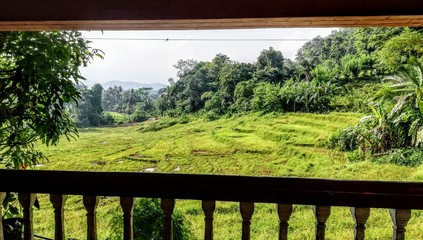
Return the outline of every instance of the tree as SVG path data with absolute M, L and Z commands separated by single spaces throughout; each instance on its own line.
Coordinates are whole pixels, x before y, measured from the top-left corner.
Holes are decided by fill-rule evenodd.
M 272 46 L 267 50 L 263 50 L 258 57 L 256 63 L 257 70 L 254 75 L 257 82 L 269 82 L 274 84 L 283 82 L 284 72 L 284 59 L 282 54 L 280 51 L 276 51 Z
M 378 58 L 380 63 L 390 72 L 394 72 L 398 70 L 405 64 L 409 61 L 409 59 L 414 57 L 418 58 L 423 59 L 423 34 L 413 31 L 407 30 L 400 35 L 393 37 L 385 43 L 381 49 L 377 53 Z
M 89 47 L 90 42 L 84 39 L 80 33 L 75 31 L 64 31 L 62 32 L 12 32 L 3 34 L 4 41 L 0 43 L 0 161 L 10 168 L 18 168 L 26 166 L 33 166 L 44 158 L 43 154 L 35 149 L 35 144 L 39 141 L 48 146 L 57 144 L 61 136 L 65 136 L 69 140 L 78 133 L 73 120 L 65 110 L 65 104 L 69 102 L 76 102 L 81 95 L 76 87 L 84 79 L 79 70 L 83 66 L 87 66 L 94 57 L 103 57 L 102 51 Z
M 104 124 L 109 124 L 110 122 L 104 114 L 103 116 L 103 109 L 101 105 L 103 88 L 100 84 L 95 84 L 89 89 L 85 86 L 77 86 L 81 96 L 78 100 L 76 104 L 70 104 L 69 109 L 73 113 L 76 123 L 77 127 L 81 127 L 98 126 Z
M 91 102 L 93 109 L 94 112 L 100 115 L 103 111 L 103 109 L 101 105 L 103 88 L 100 84 L 96 83 L 98 84 L 94 84 L 91 88 L 92 99 Z
M 115 111 L 115 112 L 119 111 L 119 105 L 121 104 L 122 100 L 122 96 L 123 90 L 121 86 L 113 86 L 115 87 L 110 87 L 103 92 L 102 95 L 102 106 L 104 110 L 109 111 Z
M 234 91 L 234 103 L 231 107 L 234 111 L 239 112 L 247 112 L 251 110 L 251 99 L 254 94 L 254 88 L 256 87 L 256 83 L 252 80 L 247 80 L 249 81 L 243 81 L 238 83 Z
M 206 110 L 212 110 L 217 113 L 220 114 L 226 113 L 229 107 L 235 102 L 234 93 L 236 87 L 239 82 L 250 80 L 255 69 L 252 64 L 242 63 L 233 63 L 231 64 L 227 64 L 223 66 L 219 74 L 218 90 L 213 94 L 213 92 L 209 92 L 203 95 L 202 98 L 208 95 L 211 95 L 210 99 L 206 103 Z
M 387 76 L 383 79 L 386 81 L 390 81 L 391 84 L 385 88 L 381 89 L 376 95 L 376 99 L 380 99 L 394 103 L 395 105 L 393 109 L 401 110 L 409 107 L 413 108 L 417 110 L 423 114 L 423 64 L 415 59 L 411 59 L 408 64 L 402 66 L 396 74 Z
M 318 36 L 303 45 L 298 51 L 296 55 L 296 60 L 300 67 L 300 69 L 305 78 L 306 82 L 311 80 L 311 71 L 318 65 L 322 63 L 321 57 L 323 48 L 324 40 L 322 37 Z
M 423 140 L 423 64 L 414 58 L 412 58 L 408 64 L 402 66 L 396 74 L 385 77 L 385 80 L 392 82 L 388 87 L 382 89 L 376 94 L 376 99 L 387 102 L 388 106 L 390 106 L 390 111 L 389 116 L 395 124 L 396 129 L 401 123 L 408 131 L 408 136 L 411 136 L 410 144 L 414 146 L 419 145 Z
M 280 51 L 276 51 L 273 47 L 269 47 L 269 49 L 267 50 L 263 50 L 260 54 L 257 59 L 256 65 L 259 70 L 267 67 L 276 68 L 281 70 L 283 67 L 284 63 L 284 59 L 282 54 Z

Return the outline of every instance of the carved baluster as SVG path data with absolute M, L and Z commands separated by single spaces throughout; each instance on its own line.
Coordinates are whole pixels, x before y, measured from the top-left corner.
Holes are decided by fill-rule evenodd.
M 293 210 L 293 208 L 292 204 L 277 204 L 277 208 L 279 219 L 279 240 L 287 240 L 288 238 L 288 226 L 289 226 L 288 222 Z
M 175 204 L 175 200 L 173 199 L 161 199 L 161 205 L 164 215 L 164 224 L 165 228 L 164 233 L 164 240 L 172 240 L 173 238 L 173 229 L 172 216 Z
M 316 234 L 315 239 L 317 240 L 321 240 L 325 239 L 325 232 L 326 222 L 329 216 L 331 211 L 331 207 L 329 206 L 313 206 L 313 210 L 315 215 L 316 221 Z
M 67 195 L 63 195 L 51 194 L 50 197 L 50 201 L 52 204 L 54 209 L 55 219 L 55 240 L 64 240 L 65 238 L 64 223 L 64 206 L 66 202 L 68 196 Z
M 23 226 L 24 231 L 23 236 L 24 234 L 24 240 L 33 240 L 34 238 L 33 223 L 33 208 L 36 198 L 36 194 L 30 193 L 19 193 L 18 196 L 19 203 L 21 204 L 23 211 Z
M 250 230 L 251 220 L 254 210 L 254 203 L 252 202 L 240 202 L 240 210 L 243 221 L 242 222 L 242 240 L 249 240 L 250 238 Z
M 86 217 L 87 215 L 87 240 L 97 240 L 96 216 L 96 208 L 99 202 L 100 198 L 97 196 L 85 196 L 84 194 L 83 199 L 83 203 L 85 208 L 87 212 Z
M 410 219 L 411 217 L 411 210 L 409 209 L 391 209 L 389 210 L 393 225 L 393 240 L 404 240 L 405 238 L 405 234 L 406 230 L 405 227 Z
M 132 197 L 120 197 L 120 204 L 123 211 L 124 225 L 124 240 L 133 240 L 133 214 L 134 198 Z
M 205 216 L 205 230 L 204 239 L 207 240 L 212 240 L 213 238 L 213 216 L 215 209 L 215 201 L 202 201 L 202 208 L 204 212 Z
M 6 197 L 6 193 L 4 192 L 0 192 L 0 240 L 4 240 L 3 229 L 3 225 L 2 221 L 3 217 L 2 212 L 2 205 L 5 198 Z
M 365 226 L 366 222 L 368 219 L 370 215 L 370 208 L 360 208 L 352 207 L 351 206 L 350 211 L 353 217 L 355 224 L 354 235 L 354 239 L 357 240 L 364 240 L 365 232 L 366 227 Z

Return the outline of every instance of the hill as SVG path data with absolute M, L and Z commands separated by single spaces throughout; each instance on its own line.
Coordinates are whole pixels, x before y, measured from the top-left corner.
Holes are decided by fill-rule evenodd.
M 158 90 L 167 86 L 166 84 L 160 83 L 144 83 L 129 81 L 125 81 L 114 80 L 103 83 L 100 83 L 103 88 L 106 89 L 110 87 L 119 86 L 120 86 L 125 90 L 131 89 L 146 88 L 152 88 L 152 90 L 156 92 Z M 83 83 L 88 86 L 91 86 L 96 83 L 91 81 L 87 81 Z

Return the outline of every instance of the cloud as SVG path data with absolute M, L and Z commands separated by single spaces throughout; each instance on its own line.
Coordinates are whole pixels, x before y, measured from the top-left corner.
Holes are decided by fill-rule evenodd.
M 92 42 L 90 46 L 103 50 L 105 54 L 105 59 L 94 59 L 88 67 L 81 69 L 81 74 L 91 82 L 101 83 L 113 80 L 130 81 L 146 83 L 160 82 L 166 84 L 170 77 L 176 78 L 176 70 L 173 66 L 179 59 L 195 59 L 201 61 L 210 61 L 216 54 L 221 53 L 226 55 L 235 61 L 244 62 L 254 62 L 263 49 L 267 49 L 271 46 L 283 53 L 284 57 L 294 59 L 297 51 L 306 41 L 319 35 L 323 37 L 328 35 L 337 28 L 282 28 L 277 29 L 246 29 L 224 30 L 191 30 L 153 31 L 96 31 L 82 32 L 83 36 Z M 300 41 L 245 41 L 248 39 L 303 39 Z M 239 41 L 223 41 L 226 39 L 243 39 Z M 207 41 L 203 39 L 220 39 L 213 41 Z

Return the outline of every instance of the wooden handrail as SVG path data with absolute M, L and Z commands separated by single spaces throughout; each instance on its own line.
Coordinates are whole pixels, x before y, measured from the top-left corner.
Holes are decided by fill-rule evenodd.
M 254 202 L 333 206 L 347 206 L 377 208 L 392 208 L 423 209 L 423 183 L 411 182 L 375 181 L 338 180 L 303 178 L 269 177 L 214 175 L 175 174 L 157 173 L 119 172 L 54 171 L 44 170 L 4 170 L 0 170 L 1 192 L 13 192 L 44 193 L 70 195 L 113 196 L 136 197 L 150 197 L 174 199 L 216 200 L 221 201 Z

